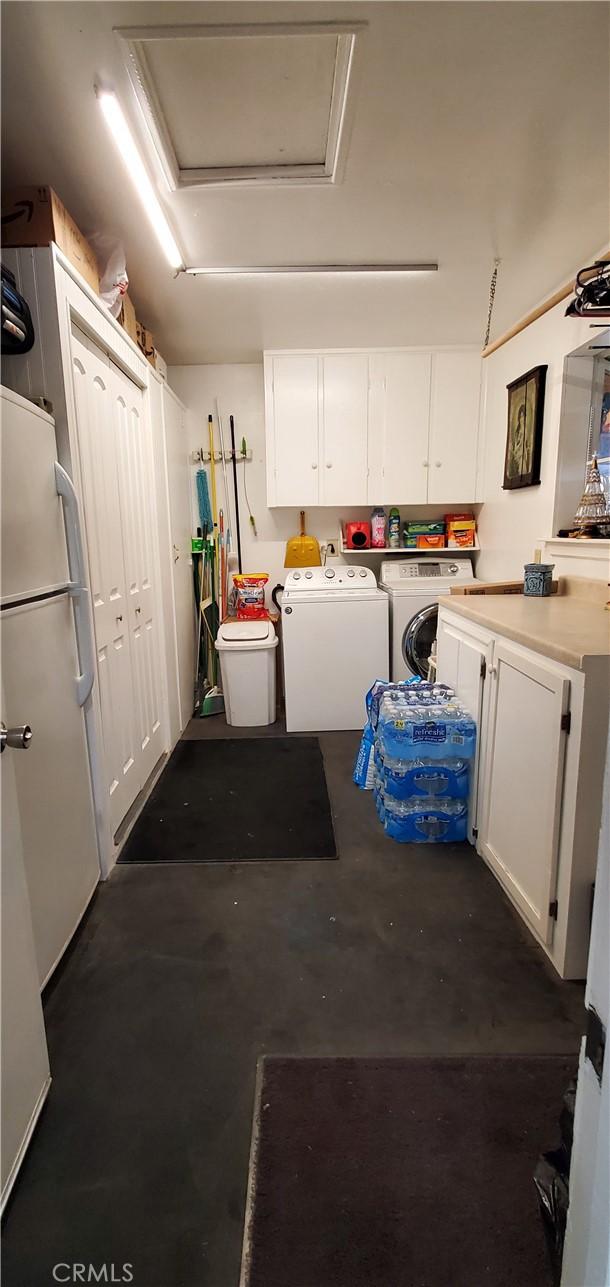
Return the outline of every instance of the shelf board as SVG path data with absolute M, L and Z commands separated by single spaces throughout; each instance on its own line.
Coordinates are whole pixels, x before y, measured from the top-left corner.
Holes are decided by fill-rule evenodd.
M 342 533 L 339 542 L 339 552 L 343 555 L 352 555 L 360 557 L 379 556 L 400 556 L 407 557 L 411 556 L 424 557 L 429 555 L 439 558 L 448 556 L 452 557 L 459 554 L 478 551 L 480 547 L 477 537 L 475 535 L 475 543 L 468 547 L 443 547 L 435 549 L 410 548 L 402 547 L 361 548 L 355 549 L 346 547 Z

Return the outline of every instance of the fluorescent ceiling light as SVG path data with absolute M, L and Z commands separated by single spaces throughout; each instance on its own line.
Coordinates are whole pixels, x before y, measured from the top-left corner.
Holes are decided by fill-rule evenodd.
M 96 89 L 97 97 L 112 135 L 144 207 L 162 249 L 171 267 L 179 271 L 184 268 L 184 261 L 147 172 L 125 117 L 115 94 L 111 91 Z
M 438 263 L 365 263 L 361 264 L 324 264 L 246 267 L 215 267 L 205 268 L 201 267 L 189 268 L 185 270 L 188 275 L 244 276 L 253 275 L 332 274 L 338 275 L 361 274 L 372 275 L 426 273 L 438 271 Z

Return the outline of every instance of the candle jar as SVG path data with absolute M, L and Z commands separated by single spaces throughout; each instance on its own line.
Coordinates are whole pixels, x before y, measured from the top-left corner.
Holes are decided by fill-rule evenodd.
M 545 597 L 550 596 L 552 592 L 552 576 L 555 564 L 529 563 L 524 566 L 524 596 Z

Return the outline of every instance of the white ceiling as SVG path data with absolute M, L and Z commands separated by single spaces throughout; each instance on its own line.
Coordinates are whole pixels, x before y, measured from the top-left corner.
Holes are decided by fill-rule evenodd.
M 150 41 L 146 47 L 146 59 L 154 88 L 167 124 L 179 166 L 185 168 L 324 162 L 338 37 L 301 35 L 292 37 L 220 37 Z
M 113 229 L 123 238 L 136 308 L 170 363 L 256 360 L 264 347 L 368 346 L 482 341 L 489 279 L 494 255 L 502 258 L 493 331 L 499 333 L 559 285 L 608 239 L 608 5 L 576 2 L 368 3 L 181 3 L 45 3 L 21 2 L 3 4 L 3 168 L 5 183 L 52 183 L 84 231 Z M 129 111 L 134 105 L 114 28 L 146 25 L 340 20 L 368 23 L 359 41 L 353 116 L 343 182 L 321 186 L 218 187 L 170 192 L 159 178 L 159 191 L 188 265 L 398 260 L 440 262 L 438 275 L 417 277 L 172 278 L 118 158 L 93 93 L 94 81 L 114 86 Z M 231 83 L 225 53 L 209 81 L 210 119 L 234 136 L 234 158 L 254 154 L 259 126 L 242 126 L 253 81 L 242 70 Z M 191 136 L 183 129 L 185 109 L 200 118 L 207 97 L 185 72 L 184 97 L 174 105 L 184 147 L 193 148 L 209 122 L 196 118 Z M 264 122 L 276 101 L 272 78 L 261 85 L 257 121 Z M 310 113 L 309 146 L 322 118 Z M 320 98 L 327 94 L 322 62 L 318 69 Z M 206 143 L 217 164 L 221 156 L 213 138 Z M 265 142 L 277 150 L 281 130 Z

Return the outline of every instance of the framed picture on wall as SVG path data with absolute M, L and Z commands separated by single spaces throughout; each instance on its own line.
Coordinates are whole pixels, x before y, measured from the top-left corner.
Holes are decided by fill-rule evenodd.
M 517 489 L 539 484 L 542 440 L 545 386 L 547 365 L 534 368 L 508 385 L 508 420 L 503 489 Z

